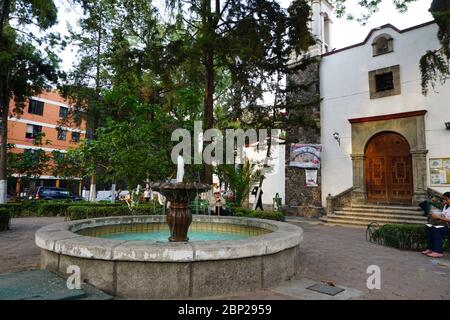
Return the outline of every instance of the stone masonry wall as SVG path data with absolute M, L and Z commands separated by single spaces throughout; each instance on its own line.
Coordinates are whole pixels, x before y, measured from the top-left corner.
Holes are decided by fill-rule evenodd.
M 319 70 L 320 62 L 314 62 L 308 66 L 305 70 L 297 69 L 294 74 L 288 77 L 288 84 L 294 84 L 296 87 L 290 97 L 295 105 L 291 108 L 287 110 L 288 117 L 294 118 L 286 130 L 286 155 L 285 178 L 285 192 L 286 200 L 285 213 L 291 215 L 309 217 L 317 217 L 321 215 L 323 211 L 321 204 L 321 173 L 319 168 L 318 173 L 318 187 L 307 187 L 305 177 L 305 168 L 289 167 L 290 143 L 320 144 L 320 103 Z

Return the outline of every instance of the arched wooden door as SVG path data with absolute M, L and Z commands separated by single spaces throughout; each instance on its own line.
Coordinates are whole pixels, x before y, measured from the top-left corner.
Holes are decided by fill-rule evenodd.
M 365 156 L 365 175 L 368 201 L 373 202 L 393 204 L 411 204 L 412 200 L 413 181 L 412 174 L 412 161 L 409 144 L 404 137 L 399 134 L 391 132 L 386 132 L 374 136 L 369 142 L 366 147 Z

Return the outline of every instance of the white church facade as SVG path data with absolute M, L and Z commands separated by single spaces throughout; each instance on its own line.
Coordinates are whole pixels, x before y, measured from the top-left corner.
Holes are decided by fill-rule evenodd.
M 312 5 L 313 13 L 312 30 L 319 43 L 310 52 L 320 57 L 318 64 L 318 89 L 320 96 L 320 137 L 314 143 L 320 142 L 322 147 L 319 181 L 316 193 L 320 199 L 315 206 L 322 206 L 322 214 L 333 215 L 335 211 L 343 207 L 378 205 L 414 207 L 431 195 L 437 195 L 450 190 L 450 80 L 443 84 L 438 83 L 423 96 L 421 84 L 420 59 L 428 50 L 438 49 L 440 44 L 437 38 L 438 27 L 433 21 L 401 30 L 390 24 L 371 30 L 363 42 L 337 50 L 331 50 L 332 6 L 325 0 L 314 0 Z M 303 203 L 298 209 L 298 216 L 307 205 Z M 292 179 L 293 173 L 286 172 L 286 179 Z M 291 200 L 290 206 L 295 207 Z
M 322 165 L 322 198 L 325 205 L 327 194 L 336 195 L 352 187 L 369 201 L 393 203 L 415 203 L 424 199 L 429 187 L 441 192 L 447 191 L 450 186 L 450 132 L 446 127 L 446 122 L 450 122 L 450 83 L 436 84 L 435 90 L 430 90 L 425 97 L 422 93 L 419 61 L 426 51 L 439 48 L 436 25 L 431 22 L 400 31 L 392 25 L 386 25 L 370 32 L 366 39 L 360 44 L 322 55 L 320 67 L 321 117 L 321 141 L 323 146 Z M 436 167 L 440 172 L 431 170 L 430 164 L 432 159 L 439 159 L 442 164 Z M 337 133 L 339 140 L 335 139 L 334 133 Z

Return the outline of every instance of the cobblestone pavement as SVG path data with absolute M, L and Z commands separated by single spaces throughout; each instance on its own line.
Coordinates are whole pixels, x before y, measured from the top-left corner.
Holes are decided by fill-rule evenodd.
M 353 299 L 430 299 L 435 300 L 450 299 L 450 254 L 446 253 L 442 259 L 433 259 L 416 252 L 403 251 L 370 243 L 365 240 L 365 229 L 323 225 L 306 223 L 293 223 L 304 229 L 304 240 L 301 251 L 301 270 L 294 280 L 307 278 L 319 281 L 332 281 L 338 286 L 343 286 L 361 291 L 362 295 Z M 249 294 L 231 295 L 223 298 L 230 299 L 283 299 L 302 298 L 301 294 L 296 297 L 280 295 L 277 289 L 272 290 L 262 290 Z M 371 275 L 366 273 L 369 265 L 376 265 L 380 267 L 381 273 L 381 290 L 368 290 L 366 284 L 367 278 Z
M 333 281 L 336 285 L 358 290 L 363 294 L 354 299 L 450 299 L 450 254 L 446 253 L 443 259 L 432 259 L 416 252 L 402 251 L 370 243 L 365 240 L 365 228 L 349 228 L 296 222 L 304 231 L 304 240 L 301 250 L 301 269 L 299 273 L 290 283 L 294 286 L 306 279 L 317 281 Z M 34 233 L 39 227 L 52 223 L 63 221 L 63 218 L 21 218 L 12 220 L 12 230 L 0 233 L 0 274 L 5 273 L 34 269 L 38 267 L 39 259 L 39 251 L 34 242 Z M 274 288 L 273 290 L 260 290 L 250 293 L 240 293 L 219 298 L 230 299 L 301 299 L 303 295 L 288 294 L 297 290 L 281 289 Z M 366 270 L 369 265 L 378 265 L 381 270 L 381 289 L 369 291 L 366 286 L 367 275 Z
M 42 217 L 38 218 L 17 218 L 11 220 L 11 230 L 3 232 L 0 232 L 0 274 L 12 272 L 31 270 L 39 267 L 40 249 L 35 245 L 34 238 L 35 231 L 45 225 L 64 221 L 64 218 L 60 217 L 53 217 L 51 218 Z

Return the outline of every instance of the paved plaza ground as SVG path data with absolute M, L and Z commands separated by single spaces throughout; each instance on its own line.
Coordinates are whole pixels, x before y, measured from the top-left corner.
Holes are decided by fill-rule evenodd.
M 301 250 L 301 269 L 295 278 L 278 287 L 249 293 L 239 293 L 218 298 L 231 299 L 324 299 L 332 297 L 305 290 L 310 285 L 323 281 L 331 281 L 339 287 L 346 288 L 344 292 L 335 296 L 336 299 L 430 299 L 435 300 L 450 299 L 450 254 L 446 253 L 443 259 L 433 259 L 416 252 L 402 251 L 370 243 L 365 240 L 365 229 L 333 226 L 327 226 L 309 221 L 292 222 L 304 229 L 304 239 Z M 0 274 L 34 269 L 38 268 L 40 250 L 34 245 L 34 234 L 37 229 L 45 225 L 63 221 L 63 218 L 21 218 L 13 219 L 11 224 L 12 230 L 0 233 Z M 381 270 L 381 290 L 370 290 L 366 289 L 366 280 L 369 275 L 366 271 L 369 265 L 378 265 Z

